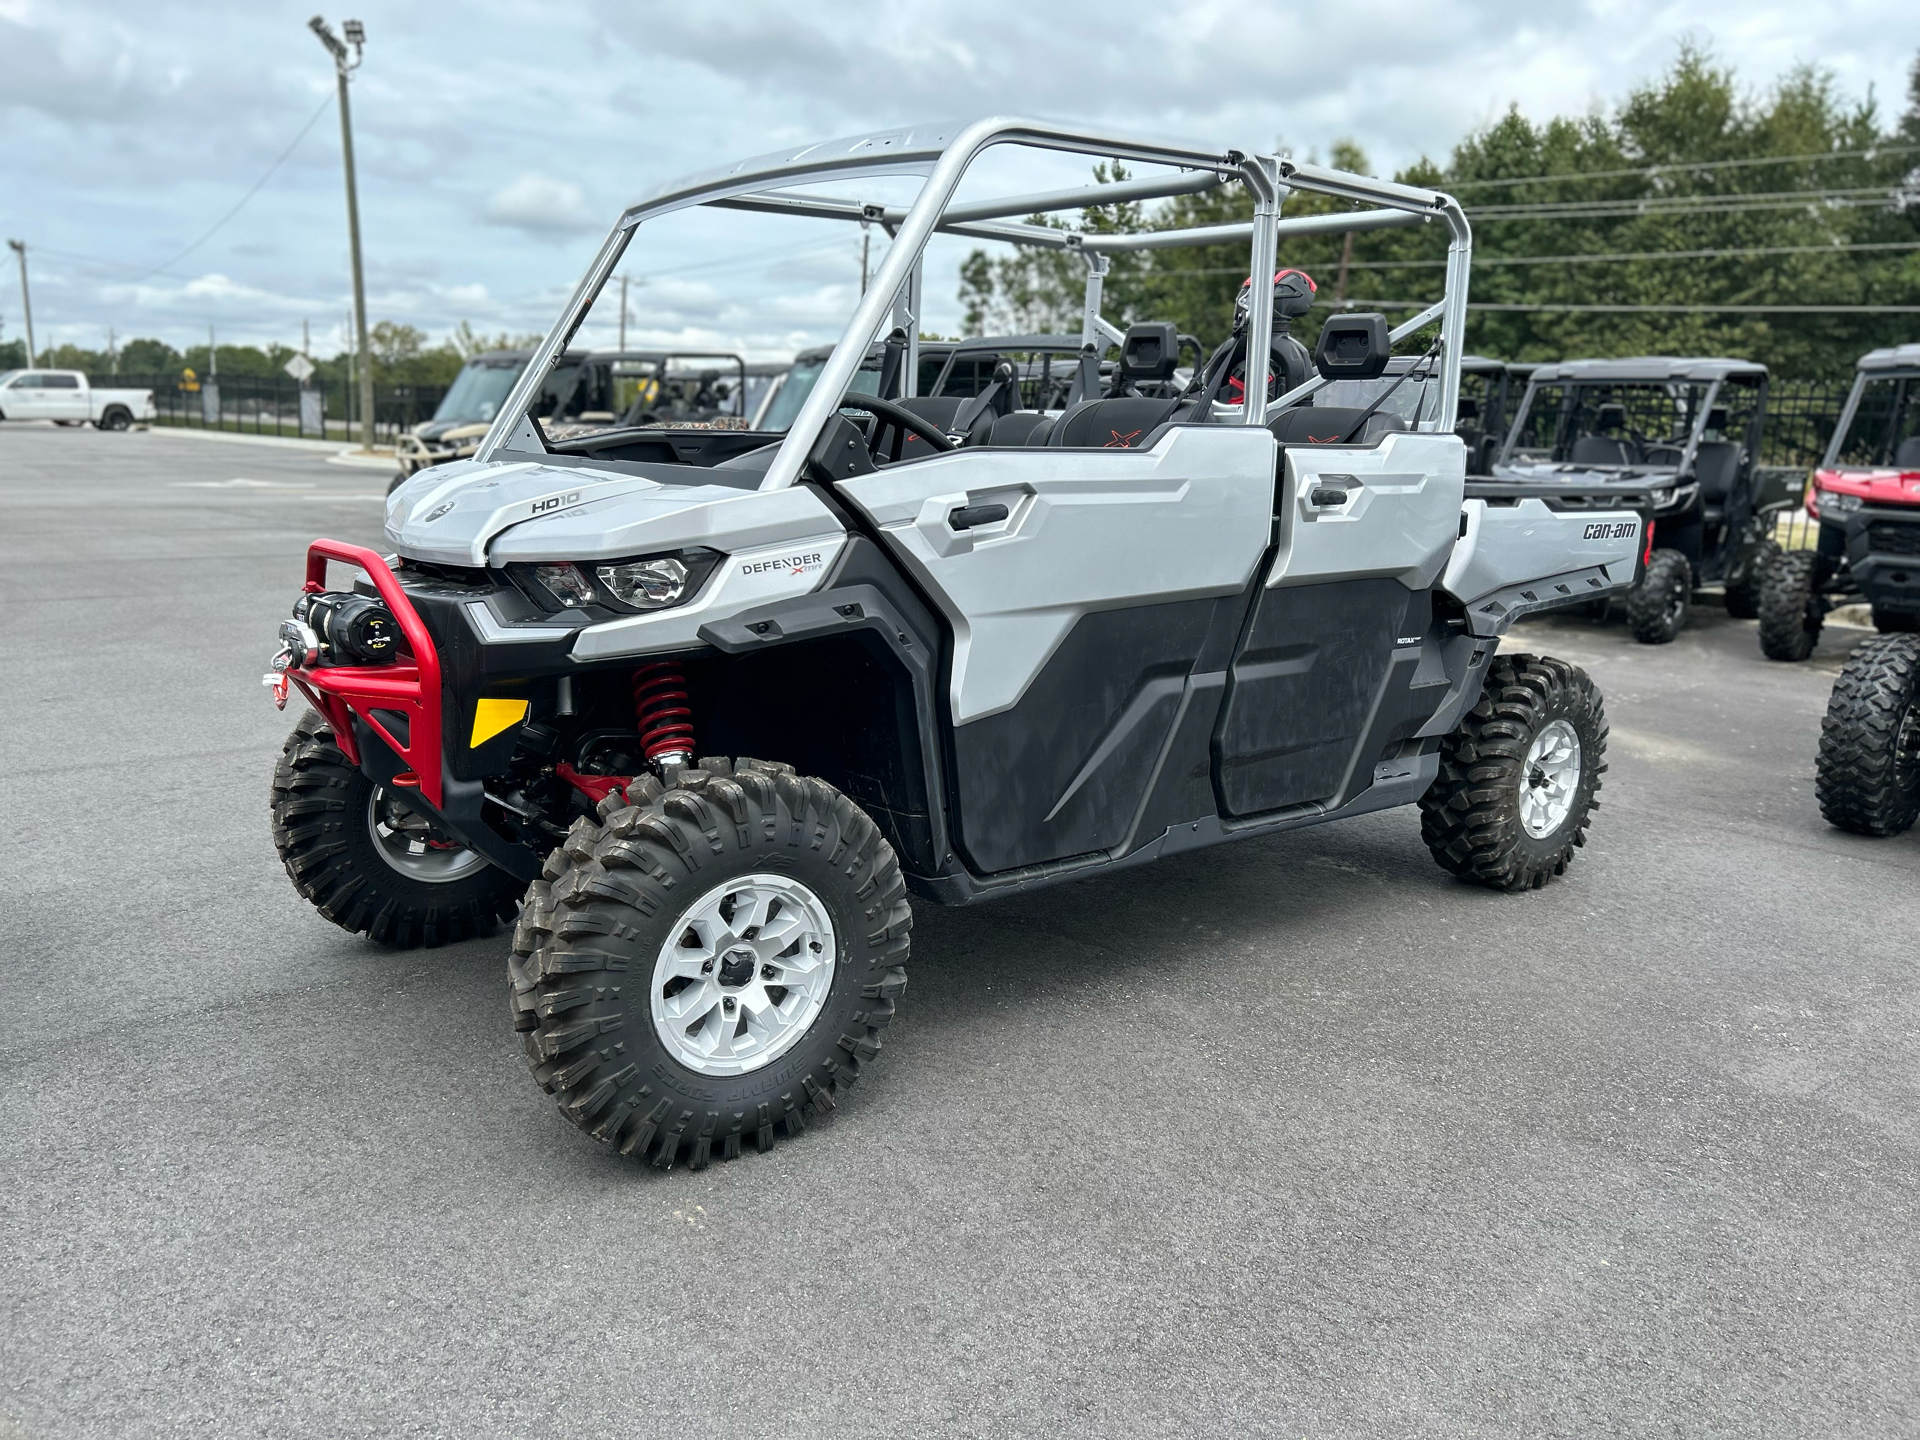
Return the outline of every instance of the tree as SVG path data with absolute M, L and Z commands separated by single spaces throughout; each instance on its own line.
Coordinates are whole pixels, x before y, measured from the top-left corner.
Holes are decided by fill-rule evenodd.
M 1630 91 L 1611 112 L 1530 121 L 1515 109 L 1461 141 L 1443 166 L 1423 158 L 1394 178 L 1458 195 L 1475 229 L 1471 301 L 1510 309 L 1476 309 L 1469 319 L 1468 349 L 1517 360 L 1657 353 L 1723 354 L 1761 360 L 1785 377 L 1845 377 L 1864 350 L 1913 337 L 1914 317 L 1895 314 L 1739 311 L 1715 306 L 1920 304 L 1920 59 L 1916 59 L 1905 113 L 1885 129 L 1872 103 L 1840 95 L 1830 74 L 1807 66 L 1789 72 L 1757 98 L 1698 46 L 1683 43 L 1667 73 Z M 1320 305 L 1294 329 L 1310 345 L 1335 304 L 1403 317 L 1438 297 L 1448 241 L 1440 226 L 1285 239 L 1279 263 L 1309 271 L 1319 284 Z M 1157 318 L 1211 342 L 1226 333 L 1249 247 L 1236 243 L 1116 256 L 1102 310 L 1115 323 Z M 973 334 L 1032 317 L 1076 321 L 1083 277 L 1056 252 L 998 258 L 976 250 L 962 268 L 960 298 Z M 1251 197 L 1238 182 L 1159 203 L 1141 221 L 1154 229 L 1230 223 L 1251 217 Z M 1326 213 L 1344 204 L 1297 190 L 1284 201 L 1286 215 Z M 1366 156 L 1346 142 L 1333 147 L 1333 165 L 1366 173 Z M 1572 307 L 1704 307 L 1698 310 L 1576 309 Z
M 139 338 L 127 342 L 120 350 L 120 369 L 123 374 L 145 376 L 177 375 L 183 364 L 181 354 L 159 339 Z

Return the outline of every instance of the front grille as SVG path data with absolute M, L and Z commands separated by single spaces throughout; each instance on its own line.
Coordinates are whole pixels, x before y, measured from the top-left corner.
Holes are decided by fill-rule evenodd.
M 1871 553 L 1920 556 L 1920 523 L 1905 523 L 1889 521 L 1875 521 L 1868 528 L 1868 549 Z

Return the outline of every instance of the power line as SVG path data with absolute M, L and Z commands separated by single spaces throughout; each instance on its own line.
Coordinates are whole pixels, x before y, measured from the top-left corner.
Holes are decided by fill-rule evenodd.
M 1731 313 L 1756 314 L 1920 314 L 1920 305 L 1840 304 L 1629 304 L 1541 302 L 1529 303 L 1470 302 L 1467 307 L 1470 311 L 1519 312 L 1694 314 Z M 1382 309 L 1424 310 L 1433 303 L 1429 300 L 1407 301 L 1356 298 L 1343 301 L 1344 307 L 1370 306 Z
M 1692 210 L 1767 208 L 1776 203 L 1791 205 L 1869 199 L 1876 203 L 1891 203 L 1895 193 L 1891 187 L 1883 186 L 1836 188 L 1808 188 L 1770 192 L 1730 192 L 1705 194 L 1610 198 L 1591 200 L 1549 201 L 1470 207 L 1467 213 L 1474 218 L 1501 218 L 1552 213 L 1577 214 L 1619 211 L 1623 213 L 1663 213 Z
M 1881 156 L 1920 151 L 1920 145 L 1888 145 L 1794 155 L 1780 155 L 1711 161 L 1671 162 L 1631 168 L 1581 172 L 1563 172 L 1537 176 L 1455 181 L 1446 187 L 1451 191 L 1487 188 L 1504 188 L 1561 181 L 1578 181 L 1649 176 L 1676 171 L 1688 173 L 1791 163 L 1809 163 L 1856 158 L 1872 159 Z
M 233 207 L 192 243 L 165 262 L 135 277 L 130 283 L 136 283 L 166 271 L 206 242 L 237 214 L 253 198 L 297 147 L 314 125 L 333 103 L 334 97 L 330 93 L 287 146 Z

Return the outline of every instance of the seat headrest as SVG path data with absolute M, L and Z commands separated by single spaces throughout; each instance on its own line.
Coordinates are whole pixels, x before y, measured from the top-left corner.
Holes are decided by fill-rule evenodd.
M 1596 431 L 1607 431 L 1626 428 L 1627 420 L 1624 404 L 1610 402 L 1602 404 L 1597 408 L 1595 426 Z
M 1902 468 L 1920 468 L 1920 434 L 1903 439 L 1894 452 L 1893 463 Z
M 1172 378 L 1177 365 L 1179 349 L 1177 326 L 1168 322 L 1140 322 L 1129 326 L 1121 348 L 1121 366 L 1128 379 L 1140 380 L 1167 380 Z

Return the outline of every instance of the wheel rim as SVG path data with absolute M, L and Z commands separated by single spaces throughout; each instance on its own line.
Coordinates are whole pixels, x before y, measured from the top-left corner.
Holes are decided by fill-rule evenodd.
M 1524 830 L 1534 839 L 1544 839 L 1564 824 L 1572 808 L 1581 773 L 1580 743 L 1574 730 L 1566 720 L 1554 720 L 1533 739 L 1524 761 L 1519 786 L 1520 815 Z
M 443 837 L 426 818 L 414 811 L 403 798 L 386 787 L 376 786 L 369 799 L 367 823 L 377 851 L 390 868 L 412 879 L 430 883 L 446 883 L 464 878 L 486 865 L 486 859 L 477 852 Z
M 707 1076 L 739 1075 L 763 1067 L 800 1042 L 818 1017 L 830 992 L 837 955 L 834 929 L 824 903 L 810 888 L 787 876 L 752 873 L 714 887 L 683 911 L 657 958 L 650 990 L 652 1019 L 657 1036 L 673 1058 L 688 1069 Z

